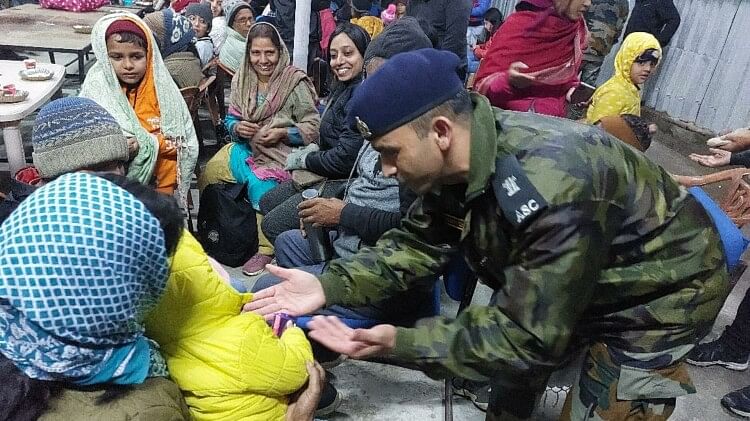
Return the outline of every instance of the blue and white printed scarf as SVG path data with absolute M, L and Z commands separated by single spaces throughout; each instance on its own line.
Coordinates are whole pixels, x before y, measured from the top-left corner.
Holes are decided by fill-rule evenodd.
M 80 384 L 113 383 L 140 384 L 148 375 L 166 375 L 162 358 L 151 342 L 143 336 L 142 321 L 146 312 L 154 306 L 164 290 L 168 273 L 168 265 L 163 232 L 157 219 L 131 194 L 108 180 L 84 173 L 66 174 L 39 189 L 26 199 L 0 227 L 0 351 L 30 377 L 42 380 L 62 380 Z

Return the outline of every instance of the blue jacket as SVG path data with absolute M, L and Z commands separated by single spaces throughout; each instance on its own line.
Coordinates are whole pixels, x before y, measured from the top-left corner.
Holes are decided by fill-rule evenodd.
M 479 26 L 483 24 L 484 15 L 487 11 L 492 5 L 492 0 L 473 0 L 472 8 L 470 17 L 469 22 L 469 26 Z

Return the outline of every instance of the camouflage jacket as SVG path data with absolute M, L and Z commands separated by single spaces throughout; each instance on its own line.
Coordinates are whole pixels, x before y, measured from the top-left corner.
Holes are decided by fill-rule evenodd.
M 620 37 L 626 20 L 629 13 L 629 4 L 628 0 L 593 0 L 591 6 L 585 15 L 585 19 L 590 32 L 589 45 L 585 53 L 586 58 L 591 61 L 603 61 Z
M 717 233 L 703 208 L 660 167 L 635 150 L 598 129 L 567 120 L 491 108 L 485 98 L 474 95 L 470 172 L 467 185 L 444 186 L 439 193 L 425 195 L 414 203 L 399 229 L 388 231 L 374 247 L 364 247 L 350 261 L 335 260 L 320 278 L 329 304 L 361 306 L 433 281 L 453 256 L 461 252 L 479 279 L 495 290 L 489 306 L 470 306 L 454 320 L 439 317 L 420 321 L 415 328 L 398 328 L 395 357 L 414 362 L 432 376 L 456 375 L 477 380 L 492 379 L 538 388 L 543 387 L 548 374 L 564 359 L 571 345 L 581 339 L 605 344 L 619 363 L 645 375 L 679 361 L 710 329 L 728 292 L 726 265 Z

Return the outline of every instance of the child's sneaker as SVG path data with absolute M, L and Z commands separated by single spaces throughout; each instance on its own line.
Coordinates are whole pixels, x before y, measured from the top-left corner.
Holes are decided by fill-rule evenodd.
M 315 412 L 315 417 L 323 417 L 334 413 L 341 404 L 341 395 L 329 381 L 326 382 L 322 392 L 318 406 Z
M 257 253 L 253 256 L 243 265 L 242 270 L 243 274 L 250 276 L 254 276 L 259 274 L 265 270 L 265 266 L 273 261 L 273 257 L 264 255 L 259 253 Z

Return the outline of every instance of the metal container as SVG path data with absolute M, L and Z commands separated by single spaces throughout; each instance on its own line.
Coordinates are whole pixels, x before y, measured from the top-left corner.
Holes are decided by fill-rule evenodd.
M 309 223 L 303 222 L 304 228 L 311 252 L 311 257 L 318 263 L 322 263 L 331 260 L 333 256 L 333 251 L 328 230 L 324 227 L 316 227 Z M 302 196 L 303 200 L 308 200 L 320 197 L 317 189 L 311 188 L 303 191 Z

